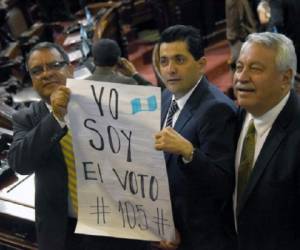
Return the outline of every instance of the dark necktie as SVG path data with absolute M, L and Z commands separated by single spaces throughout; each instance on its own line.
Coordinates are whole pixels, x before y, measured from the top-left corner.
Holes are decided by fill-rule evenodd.
M 168 112 L 166 123 L 165 127 L 172 127 L 172 123 L 174 114 L 178 111 L 179 108 L 175 100 L 173 100 Z
M 73 207 L 76 214 L 77 214 L 78 209 L 77 190 L 77 182 L 76 175 L 75 162 L 73 150 L 72 141 L 72 137 L 70 133 L 68 132 L 60 141 L 61 147 L 67 167 L 68 177 L 68 187 L 69 193 L 71 197 Z
M 239 211 L 239 208 L 241 197 L 244 191 L 250 176 L 252 169 L 253 162 L 254 158 L 255 148 L 255 127 L 253 121 L 249 124 L 249 125 L 247 133 L 244 139 L 241 155 L 240 163 L 238 171 L 238 181 L 237 194 L 237 207 Z

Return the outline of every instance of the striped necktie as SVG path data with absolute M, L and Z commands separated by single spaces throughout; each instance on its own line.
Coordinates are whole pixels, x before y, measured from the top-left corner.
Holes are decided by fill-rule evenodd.
M 77 182 L 76 175 L 75 162 L 73 150 L 72 141 L 72 137 L 69 131 L 68 132 L 60 141 L 61 148 L 64 156 L 65 162 L 67 167 L 68 177 L 68 188 L 74 210 L 77 215 L 78 208 L 77 191 Z
M 238 171 L 238 176 L 237 197 L 237 207 L 239 208 L 241 197 L 243 193 L 248 182 L 249 178 L 251 174 L 253 164 L 255 149 L 255 134 L 256 132 L 253 120 L 249 125 L 248 128 L 247 133 L 244 139 L 241 155 L 240 163 Z
M 177 112 L 179 108 L 176 101 L 175 102 L 175 98 L 172 102 L 172 103 L 169 109 L 167 118 L 165 127 L 173 127 L 172 125 L 173 121 L 173 117 L 176 112 Z

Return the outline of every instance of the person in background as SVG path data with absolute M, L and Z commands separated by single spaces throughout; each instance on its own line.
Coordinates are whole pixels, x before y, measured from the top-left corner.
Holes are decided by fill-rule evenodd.
M 74 232 L 77 221 L 77 198 L 76 175 L 74 167 L 74 157 L 69 128 L 66 123 L 65 117 L 70 96 L 70 89 L 66 87 L 66 79 L 73 77 L 73 69 L 65 52 L 59 45 L 47 42 L 42 42 L 33 47 L 27 56 L 27 67 L 32 80 L 33 87 L 41 97 L 42 101 L 34 103 L 28 108 L 22 109 L 13 115 L 13 139 L 8 156 L 9 166 L 20 174 L 35 174 L 35 212 L 38 246 L 38 250 L 116 250 L 121 249 L 146 250 L 148 246 L 147 242 L 143 241 L 76 234 Z
M 121 50 L 118 44 L 114 40 L 110 39 L 100 39 L 93 44 L 92 51 L 95 66 L 96 66 L 95 70 L 92 75 L 85 79 L 87 80 L 104 81 L 110 82 L 130 84 L 137 85 L 152 85 L 140 75 L 139 75 L 132 63 L 125 59 L 126 58 L 121 58 Z M 120 70 L 121 74 L 118 72 Z
M 159 68 L 166 87 L 162 94 L 162 116 L 161 120 L 162 130 L 155 135 L 155 149 L 164 151 L 169 181 L 174 221 L 177 231 L 175 242 L 162 241 L 156 244 L 157 247 L 168 249 L 193 250 L 203 249 L 210 250 L 231 250 L 235 248 L 234 227 L 231 232 L 228 230 L 233 223 L 232 209 L 225 212 L 225 207 L 231 204 L 231 199 L 234 187 L 234 166 L 236 109 L 234 103 L 219 90 L 208 81 L 205 75 L 206 58 L 204 56 L 203 42 L 198 30 L 190 26 L 176 25 L 168 28 L 162 32 L 159 44 Z
M 258 0 L 226 0 L 225 3 L 226 25 L 226 37 L 228 41 L 230 48 L 231 52 L 231 56 L 227 63 L 234 69 L 236 60 L 238 57 L 241 46 L 243 42 L 247 35 L 256 31 L 257 27 L 257 21 L 254 9 L 253 10 L 254 1 Z
M 270 7 L 271 11 L 271 15 L 270 20 L 268 26 L 268 31 L 276 31 L 280 33 L 284 34 L 293 41 L 297 57 L 298 59 L 300 55 L 300 28 L 299 30 L 300 22 L 300 1 L 296 0 L 268 0 Z M 294 85 L 297 93 L 300 94 L 300 66 L 298 63 L 297 68 L 297 72 Z
M 237 147 L 235 164 L 236 168 L 236 186 L 234 196 L 234 207 L 239 246 L 239 250 L 251 250 L 255 249 L 272 250 L 278 249 L 293 250 L 300 249 L 300 173 L 299 168 L 300 156 L 299 152 L 300 144 L 300 101 L 292 87 L 297 65 L 296 53 L 292 41 L 283 34 L 266 32 L 250 34 L 243 45 L 238 59 L 234 79 L 234 86 L 238 103 L 241 107 L 239 114 L 239 137 Z
M 268 27 L 271 15 L 271 10 L 269 2 L 269 0 L 261 0 L 258 5 L 257 8 L 258 19 L 261 27 L 260 31 L 266 31 L 267 27 Z

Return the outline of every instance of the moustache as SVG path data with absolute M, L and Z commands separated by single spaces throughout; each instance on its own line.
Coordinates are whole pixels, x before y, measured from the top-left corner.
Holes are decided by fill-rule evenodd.
M 236 81 L 238 82 L 235 82 L 234 89 L 237 91 L 255 91 L 255 87 L 250 83 L 241 83 L 240 81 Z

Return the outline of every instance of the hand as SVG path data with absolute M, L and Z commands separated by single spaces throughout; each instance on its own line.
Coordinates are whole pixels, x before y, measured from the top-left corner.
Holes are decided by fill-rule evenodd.
M 122 74 L 126 76 L 131 77 L 135 74 L 137 74 L 137 71 L 134 65 L 126 59 L 124 58 L 120 58 L 118 63 L 117 66 L 117 70 L 122 73 Z
M 163 150 L 163 151 L 183 156 L 184 159 L 189 160 L 190 160 L 191 157 L 194 149 L 192 143 L 186 139 L 178 133 L 172 128 L 171 127 L 167 127 L 162 130 L 155 135 L 155 149 L 158 150 Z
M 156 243 L 152 243 L 152 245 L 158 248 L 169 250 L 174 250 L 178 248 L 178 247 L 181 242 L 181 238 L 179 233 L 176 228 L 175 235 L 175 240 L 173 241 L 161 241 Z
M 50 99 L 50 103 L 52 107 L 53 115 L 58 119 L 61 121 L 64 121 L 64 117 L 67 113 L 67 106 L 69 101 L 70 95 L 70 89 L 64 86 L 60 86 L 51 94 Z

